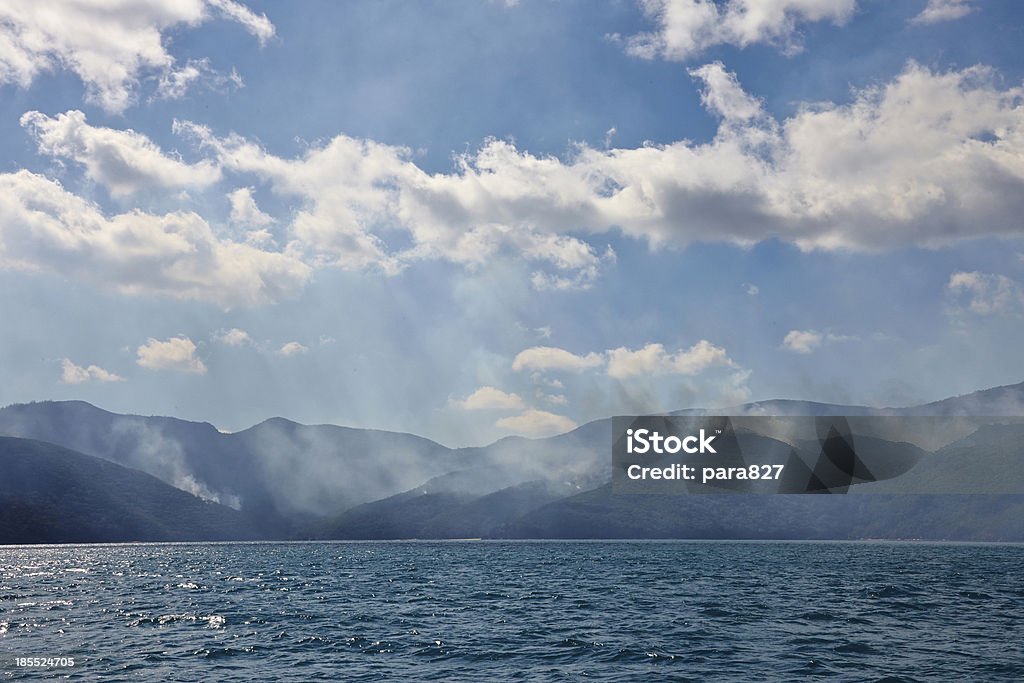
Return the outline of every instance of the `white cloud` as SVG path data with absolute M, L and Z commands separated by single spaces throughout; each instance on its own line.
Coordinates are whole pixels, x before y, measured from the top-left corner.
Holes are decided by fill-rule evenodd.
M 531 277 L 531 283 L 538 291 L 551 290 L 565 291 L 588 289 L 599 277 L 603 265 L 616 262 L 616 255 L 609 245 L 602 254 L 598 255 L 593 247 L 580 239 L 563 235 L 529 235 L 521 245 L 523 255 L 532 260 L 548 262 L 556 268 L 555 272 L 535 271 Z
M 287 160 L 273 155 L 240 136 L 215 137 L 207 128 L 190 122 L 176 122 L 176 131 L 194 137 L 204 147 L 213 151 L 224 168 L 241 173 L 253 173 L 269 182 L 276 192 L 303 198 L 307 205 L 296 213 L 288 229 L 313 262 L 351 269 L 374 268 L 391 275 L 420 260 L 442 259 L 474 269 L 502 252 L 513 253 L 541 267 L 533 273 L 532 282 L 539 289 L 586 289 L 616 257 L 611 247 L 600 249 L 565 231 L 564 226 L 581 224 L 572 214 L 584 195 L 562 182 L 548 187 L 542 170 L 568 175 L 575 174 L 555 158 L 540 159 L 520 154 L 511 144 L 489 139 L 477 154 L 457 158 L 458 171 L 451 174 L 427 174 L 412 163 L 410 150 L 340 135 L 298 159 Z M 405 230 L 413 245 L 392 251 L 378 231 Z M 531 216 L 534 209 L 544 212 L 551 202 L 561 206 L 554 215 Z M 557 228 L 547 220 L 561 218 Z M 563 190 L 580 196 L 562 196 Z
M 164 370 L 200 374 L 205 374 L 207 369 L 203 362 L 195 354 L 197 347 L 192 340 L 184 336 L 177 336 L 163 341 L 151 338 L 137 349 L 137 364 L 142 367 L 154 370 Z
M 585 355 L 578 355 L 557 347 L 532 347 L 521 352 L 514 358 L 512 366 L 514 371 L 533 371 L 532 378 L 535 383 L 559 389 L 563 387 L 563 382 L 547 380 L 542 373 L 551 370 L 559 370 L 579 373 L 589 369 L 604 368 L 608 377 L 619 380 L 634 377 L 652 378 L 667 375 L 696 376 L 713 367 L 733 368 L 745 372 L 729 356 L 726 350 L 705 340 L 701 340 L 688 348 L 669 353 L 661 343 L 651 343 L 637 350 L 621 347 L 600 353 L 592 352 Z M 538 396 L 549 402 L 559 403 L 566 398 L 561 395 L 548 396 L 538 391 Z
M 801 354 L 809 354 L 821 347 L 826 343 L 852 341 L 857 340 L 856 336 L 837 334 L 829 332 L 824 333 L 813 330 L 791 330 L 784 337 L 782 347 L 787 350 Z
M 153 100 L 170 100 L 183 98 L 191 87 L 206 73 L 210 73 L 209 60 L 189 60 L 184 67 L 174 69 L 170 69 L 161 74 L 156 91 L 153 96 Z
M 533 371 L 532 377 L 535 382 L 554 388 L 562 388 L 562 382 L 547 380 L 542 373 L 551 370 L 582 372 L 589 369 L 604 368 L 607 376 L 617 380 L 638 377 L 650 378 L 668 375 L 696 376 L 713 367 L 740 368 L 729 356 L 726 350 L 705 340 L 701 340 L 688 348 L 669 353 L 661 343 L 651 343 L 637 350 L 621 347 L 600 353 L 592 352 L 585 355 L 578 355 L 557 347 L 533 347 L 518 353 L 511 364 L 514 371 Z M 557 395 L 543 399 L 552 399 L 557 404 L 564 396 Z M 537 395 L 543 398 L 545 394 L 541 392 Z
M 88 367 L 78 366 L 68 358 L 64 358 L 61 363 L 62 367 L 61 381 L 66 384 L 79 384 L 91 381 L 106 382 L 124 381 L 123 377 L 108 371 L 96 365 L 89 365 Z
M 775 44 L 790 54 L 800 50 L 798 27 L 801 23 L 828 21 L 841 26 L 850 19 L 856 7 L 856 0 L 702 0 L 639 0 L 646 17 L 658 24 L 655 31 L 628 37 L 625 42 L 627 53 L 646 59 L 661 58 L 680 61 L 690 58 L 715 45 L 727 44 L 742 47 L 760 43 Z
M 926 7 L 912 19 L 911 23 L 925 25 L 961 19 L 977 9 L 969 0 L 928 0 Z
M 598 150 L 579 144 L 566 159 L 536 156 L 504 141 L 488 140 L 479 150 L 457 156 L 455 172 L 430 174 L 414 165 L 409 150 L 341 135 L 295 159 L 279 158 L 240 136 L 218 137 L 199 125 L 178 122 L 177 130 L 193 135 L 227 170 L 259 176 L 276 192 L 303 200 L 287 232 L 310 263 L 395 272 L 418 260 L 439 258 L 473 268 L 506 251 L 537 265 L 533 283 L 540 288 L 586 287 L 615 257 L 587 241 L 595 235 L 615 231 L 659 246 L 707 241 L 748 245 L 775 238 L 806 249 L 876 250 L 911 245 L 933 247 L 982 236 L 1020 236 L 1024 228 L 1018 217 L 1024 213 L 1024 88 L 1002 87 L 994 71 L 980 66 L 940 74 L 911 62 L 893 81 L 855 92 L 850 103 L 802 105 L 789 119 L 774 120 L 717 62 L 691 71 L 702 83 L 705 106 L 723 119 L 713 140 L 700 145 L 687 141 L 629 149 Z
M 273 217 L 260 210 L 252 195 L 253 188 L 247 187 L 234 190 L 227 195 L 231 206 L 229 221 L 244 227 L 257 228 L 264 228 L 274 223 Z
M 157 216 L 136 210 L 107 218 L 96 205 L 65 191 L 57 182 L 24 170 L 0 175 L 0 268 L 46 271 L 90 282 L 131 294 L 154 294 L 178 298 L 210 301 L 223 307 L 254 306 L 286 298 L 297 293 L 310 277 L 311 268 L 288 253 L 271 252 L 216 237 L 207 223 L 194 212 L 176 212 Z
M 465 410 L 522 410 L 525 406 L 523 400 L 516 393 L 508 393 L 491 386 L 482 386 L 465 399 L 452 401 L 452 405 L 456 406 Z
M 611 147 L 614 138 L 617 133 L 617 130 L 614 126 L 607 130 L 604 139 L 604 148 L 607 149 Z
M 401 148 L 355 139 L 342 135 L 335 138 L 324 147 L 311 150 L 300 160 L 286 160 L 269 154 L 257 145 L 235 135 L 219 140 L 204 127 L 187 122 L 175 122 L 175 130 L 195 137 L 202 146 L 212 149 L 223 166 L 235 172 L 255 174 L 269 181 L 278 192 L 307 198 L 309 206 L 297 213 L 290 227 L 292 235 L 307 249 L 318 263 L 336 265 L 352 269 L 376 267 L 387 273 L 397 273 L 403 266 L 393 255 L 388 254 L 384 242 L 370 231 L 386 219 L 395 172 L 405 172 L 412 164 L 406 161 L 409 152 Z
M 208 59 L 189 59 L 184 66 L 168 69 L 160 75 L 156 89 L 149 100 L 153 101 L 181 99 L 199 83 L 207 89 L 226 89 L 229 85 L 235 88 L 243 87 L 243 83 L 239 74 L 233 68 L 230 74 L 225 75 L 211 67 Z
M 260 248 L 275 246 L 275 241 L 273 236 L 267 228 L 276 222 L 274 218 L 260 209 L 252 196 L 252 188 L 245 187 L 234 190 L 227 195 L 231 206 L 229 220 L 232 224 L 245 229 L 244 239 L 247 244 Z
M 534 383 L 542 385 L 552 389 L 564 389 L 564 383 L 560 380 L 556 378 L 548 378 L 540 371 L 534 371 L 531 375 L 531 379 Z
M 749 283 L 744 283 L 741 285 L 744 290 L 749 296 L 755 296 L 759 295 L 760 291 L 759 286 Z
M 947 290 L 953 298 L 958 310 L 966 310 L 979 315 L 1002 315 L 1024 312 L 1024 287 L 1016 281 L 1002 275 L 977 272 L 960 272 L 952 273 L 947 285 Z
M 245 6 L 232 0 L 208 0 L 209 4 L 217 9 L 222 16 L 243 26 L 249 33 L 257 38 L 261 47 L 274 37 L 276 31 L 274 26 L 264 14 L 256 14 Z
M 737 121 L 749 121 L 764 116 L 761 102 L 743 90 L 735 74 L 727 71 L 721 62 L 713 62 L 688 71 L 691 76 L 705 84 L 701 94 L 701 100 L 705 108 L 730 122 Z
M 683 375 L 689 376 L 696 375 L 713 366 L 736 367 L 724 348 L 716 346 L 705 340 L 701 340 L 688 349 L 671 354 L 667 352 L 662 344 L 653 343 L 635 351 L 622 347 L 608 351 L 608 376 L 618 380 L 636 376 Z
M 237 328 L 233 328 L 219 332 L 214 335 L 215 340 L 225 345 L 235 347 L 246 345 L 252 345 L 253 341 L 250 335 L 244 330 Z
M 538 346 L 527 349 L 517 354 L 513 361 L 512 367 L 514 371 L 531 370 L 560 370 L 578 372 L 603 365 L 605 361 L 602 355 L 597 353 L 590 353 L 584 356 L 580 356 L 563 349 L 555 347 Z
M 240 4 L 227 0 L 122 0 L 114 6 L 103 0 L 49 3 L 32 0 L 5 0 L 0 6 L 0 84 L 15 84 L 27 88 L 43 72 L 65 69 L 80 77 L 85 87 L 85 100 L 111 112 L 122 112 L 136 101 L 140 79 L 151 74 L 166 74 L 175 70 L 175 59 L 166 49 L 168 33 L 183 27 L 196 27 L 216 15 L 241 24 L 263 43 L 273 35 L 273 25 L 262 15 L 257 16 Z
M 220 169 L 208 159 L 191 165 L 166 155 L 147 137 L 132 130 L 119 130 L 88 125 L 83 111 L 71 110 L 52 118 L 37 111 L 26 112 L 20 119 L 21 125 L 30 131 L 35 139 L 40 153 L 74 160 L 85 167 L 86 176 L 108 188 L 115 195 L 124 195 L 151 188 L 206 187 L 220 180 Z
M 541 410 L 529 409 L 518 415 L 499 419 L 495 424 L 498 428 L 505 429 L 520 434 L 536 437 L 548 436 L 573 430 L 577 425 L 574 421 L 567 417 Z
M 309 348 L 296 341 L 286 342 L 279 350 L 278 353 L 283 356 L 293 356 L 308 353 Z
M 569 404 L 569 398 L 563 394 L 544 394 L 543 392 L 539 392 L 539 398 L 546 403 L 552 405 L 565 406 Z
M 236 134 L 220 138 L 199 125 L 175 122 L 175 131 L 191 135 L 212 158 L 191 165 L 168 155 L 139 133 L 89 126 L 80 111 L 49 117 L 31 111 L 24 119 L 43 151 L 79 161 L 90 177 L 123 194 L 150 187 L 209 185 L 223 173 L 250 174 L 266 182 L 271 191 L 301 201 L 280 230 L 286 248 L 277 252 L 267 227 L 274 218 L 255 205 L 250 187 L 231 192 L 233 224 L 250 228 L 240 242 L 216 237 L 207 222 L 192 212 L 151 215 L 138 210 L 108 218 L 94 205 L 63 190 L 57 183 L 26 171 L 0 175 L 0 265 L 53 271 L 113 285 L 116 289 L 214 301 L 222 306 L 257 305 L 293 294 L 307 282 L 314 268 L 333 265 L 393 274 L 423 259 L 443 259 L 473 269 L 502 254 L 517 256 L 531 265 L 533 286 L 543 289 L 587 288 L 615 259 L 614 251 L 591 244 L 595 235 L 615 232 L 647 241 L 652 247 L 710 241 L 749 245 L 768 238 L 791 242 L 804 249 L 876 250 L 907 245 L 938 246 L 969 238 L 1021 236 L 1024 199 L 1024 87 L 1002 87 L 995 72 L 981 66 L 939 74 L 912 63 L 892 82 L 858 91 L 849 104 L 802 105 L 791 118 L 775 121 L 720 63 L 691 70 L 702 84 L 704 105 L 723 120 L 711 142 L 596 150 L 580 144 L 566 159 L 535 156 L 501 140 L 489 140 L 479 150 L 458 156 L 451 173 L 427 173 L 415 165 L 408 149 L 340 136 L 293 159 L 280 158 Z
M 791 330 L 785 336 L 783 342 L 783 347 L 788 350 L 802 354 L 808 354 L 820 347 L 824 339 L 822 334 L 813 330 Z

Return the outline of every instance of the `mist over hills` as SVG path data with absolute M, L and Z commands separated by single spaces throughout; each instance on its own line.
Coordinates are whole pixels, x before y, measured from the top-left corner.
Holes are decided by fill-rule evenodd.
M 39 543 L 253 539 L 257 536 L 240 513 L 228 507 L 200 499 L 145 473 L 43 442 L 0 436 L 0 543 Z
M 961 540 L 1024 540 L 1024 525 L 1020 524 L 1022 482 L 1010 482 L 1000 497 L 978 480 L 980 496 L 872 496 L 896 490 L 885 480 L 863 485 L 856 496 L 627 496 L 613 494 L 608 486 L 611 419 L 597 420 L 564 434 L 544 439 L 507 438 L 483 447 L 453 449 L 411 434 L 324 425 L 309 426 L 276 417 L 237 433 L 221 433 L 212 424 L 170 418 L 114 414 L 81 401 L 24 403 L 0 409 L 0 434 L 54 444 L 62 448 L 43 453 L 13 440 L 0 441 L 0 457 L 16 458 L 21 472 L 33 465 L 42 471 L 89 472 L 95 486 L 135 469 L 188 496 L 164 507 L 163 526 L 142 526 L 147 540 L 195 538 L 455 538 L 494 537 L 953 538 Z M 1024 382 L 907 408 L 875 408 L 786 400 L 765 401 L 719 410 L 689 409 L 673 414 L 967 416 L 1024 415 Z M 945 434 L 920 434 L 935 456 L 906 455 L 902 467 L 919 467 L 931 487 L 970 479 L 973 448 L 987 448 L 1019 477 L 1023 428 L 981 431 L 968 420 L 952 423 Z M 5 488 L 7 538 L 32 536 L 16 526 L 32 518 L 61 519 L 72 513 L 62 497 L 37 484 L 31 495 Z M 95 490 L 97 505 L 119 510 L 122 520 L 133 520 L 132 506 L 137 504 L 140 518 L 153 520 L 138 497 L 114 505 L 112 492 Z M 62 531 L 59 540 L 117 540 L 129 532 L 115 525 L 106 536 L 82 529 Z M 96 458 L 121 466 L 115 470 L 95 470 Z M 217 512 L 197 518 L 196 504 Z M 41 539 L 56 537 L 37 525 Z
M 0 434 L 42 440 L 151 474 L 169 484 L 201 498 L 238 509 L 254 524 L 276 534 L 295 532 L 297 524 L 318 515 L 397 493 L 458 467 L 458 458 L 452 451 L 426 439 L 406 434 L 331 426 L 305 426 L 277 417 L 236 433 L 222 433 L 210 424 L 169 418 L 114 414 L 80 401 L 16 404 L 0 410 Z M 365 466 L 365 459 L 373 459 L 371 466 Z
M 542 440 L 507 438 L 483 448 L 451 449 L 424 438 L 409 434 L 325 425 L 303 425 L 276 417 L 237 433 L 222 433 L 210 424 L 170 418 L 115 414 L 80 401 L 19 404 L 0 409 L 0 434 L 40 440 L 140 470 L 199 497 L 238 509 L 255 525 L 277 535 L 300 532 L 317 517 L 337 515 L 354 506 L 394 496 L 430 482 L 433 492 L 467 492 L 483 495 L 539 478 L 578 481 L 580 486 L 595 487 L 607 476 L 605 450 L 607 425 L 592 423 L 570 433 Z

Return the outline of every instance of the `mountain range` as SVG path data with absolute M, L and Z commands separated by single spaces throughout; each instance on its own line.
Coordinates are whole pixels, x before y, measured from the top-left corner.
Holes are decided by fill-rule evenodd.
M 929 426 L 919 439 L 934 454 L 907 460 L 926 491 L 971 491 L 975 495 L 907 494 L 889 480 L 850 487 L 859 495 L 624 495 L 611 492 L 609 458 L 611 419 L 599 420 L 545 440 L 509 437 L 484 447 L 450 448 L 416 435 L 327 425 L 310 426 L 275 417 L 238 433 L 223 433 L 210 424 L 173 418 L 115 414 L 77 400 L 9 405 L 0 414 L 0 543 L 117 541 L 130 540 L 454 538 L 917 538 L 970 540 L 1024 540 L 1023 424 L 977 426 L 960 421 L 947 436 Z M 1024 382 L 906 408 L 877 408 L 785 400 L 758 402 L 712 412 L 731 415 L 1024 416 Z M 995 487 L 971 465 L 981 448 L 1008 476 Z M 702 415 L 709 411 L 690 409 L 676 415 Z

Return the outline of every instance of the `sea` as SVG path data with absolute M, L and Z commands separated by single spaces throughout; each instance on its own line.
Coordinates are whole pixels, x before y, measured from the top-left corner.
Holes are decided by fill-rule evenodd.
M 586 681 L 1024 681 L 1024 545 L 897 542 L 452 542 L 226 543 L 0 546 L 0 676 L 15 680 L 152 681 Z

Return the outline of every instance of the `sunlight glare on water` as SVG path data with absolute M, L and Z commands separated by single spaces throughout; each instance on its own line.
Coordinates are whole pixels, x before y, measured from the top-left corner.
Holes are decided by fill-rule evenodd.
M 652 675 L 678 680 L 735 680 L 742 673 L 786 680 L 1024 680 L 1021 621 L 1024 605 L 1024 546 L 873 543 L 604 542 L 362 543 L 216 544 L 17 547 L 0 548 L 0 671 L 16 679 L 59 678 L 71 672 L 108 681 L 151 680 L 185 681 L 208 675 L 224 681 L 338 679 L 353 681 L 418 679 L 486 681 L 508 679 L 631 681 Z M 15 657 L 74 657 L 74 669 L 15 667 Z

